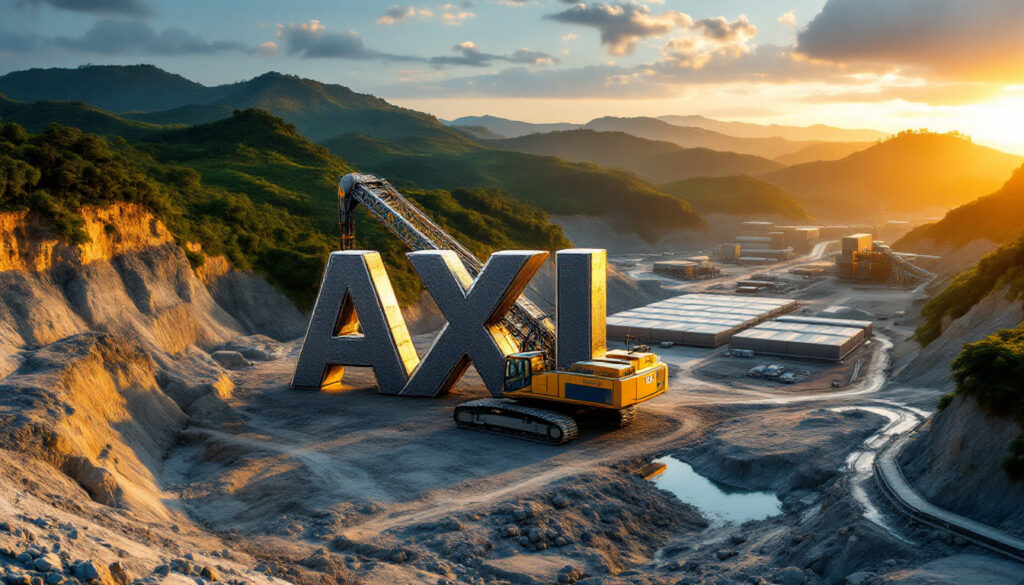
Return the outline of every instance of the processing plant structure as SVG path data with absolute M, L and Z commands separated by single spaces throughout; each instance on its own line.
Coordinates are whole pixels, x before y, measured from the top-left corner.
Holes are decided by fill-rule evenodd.
M 939 259 L 935 257 L 895 252 L 881 241 L 874 241 L 871 233 L 858 233 L 842 237 L 842 250 L 835 260 L 835 264 L 839 278 L 844 280 L 867 281 L 882 283 L 889 283 L 899 286 L 910 286 L 931 280 L 936 274 L 920 266 L 916 262 Z

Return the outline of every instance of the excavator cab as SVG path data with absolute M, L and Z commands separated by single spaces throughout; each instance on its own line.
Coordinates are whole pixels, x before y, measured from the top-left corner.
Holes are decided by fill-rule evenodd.
M 507 393 L 523 389 L 531 385 L 534 371 L 543 369 L 543 352 L 536 351 L 532 352 L 523 352 L 510 355 L 506 358 L 504 376 L 503 391 Z

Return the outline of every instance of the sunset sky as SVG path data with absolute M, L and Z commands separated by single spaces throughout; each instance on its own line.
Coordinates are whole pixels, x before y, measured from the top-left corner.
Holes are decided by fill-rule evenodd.
M 559 0 L 476 0 L 461 2 L 399 4 L 337 0 L 302 1 L 0 0 L 0 73 L 33 67 L 150 63 L 206 84 L 234 82 L 273 70 L 343 85 L 446 118 L 486 114 L 537 122 L 583 122 L 602 115 L 701 114 L 720 119 L 803 125 L 817 123 L 891 131 L 923 127 L 966 132 L 979 142 L 1024 155 L 1024 0 L 671 0 L 644 2 L 566 2 Z

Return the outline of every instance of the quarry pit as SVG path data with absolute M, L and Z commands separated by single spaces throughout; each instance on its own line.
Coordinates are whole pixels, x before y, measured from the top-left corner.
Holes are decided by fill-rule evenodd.
M 932 409 L 938 391 L 919 391 L 887 381 L 904 356 L 913 321 L 885 320 L 876 323 L 876 336 L 839 363 L 764 356 L 751 359 L 726 355 L 728 348 L 668 347 L 656 349 L 670 369 L 670 391 L 641 407 L 636 423 L 616 432 L 586 427 L 569 446 L 549 446 L 455 428 L 450 415 L 457 402 L 489 395 L 472 369 L 447 396 L 431 399 L 379 395 L 369 369 L 348 368 L 343 389 L 330 392 L 300 391 L 288 387 L 301 341 L 246 335 L 238 324 L 220 332 L 209 353 L 159 351 L 103 334 L 75 333 L 60 342 L 18 354 L 18 366 L 4 380 L 8 400 L 25 400 L 23 431 L 4 440 L 13 467 L 2 478 L 0 553 L 28 554 L 30 563 L 54 553 L 69 566 L 116 564 L 125 584 L 210 582 L 245 583 L 645 583 L 883 583 L 901 575 L 958 575 L 961 566 L 984 566 L 981 583 L 1014 585 L 1012 563 L 989 558 L 982 550 L 906 520 L 846 462 L 889 423 L 881 413 Z M 747 523 L 723 522 L 638 475 L 639 469 L 659 457 L 672 457 L 724 489 L 760 491 L 778 497 L 779 512 Z M 915 291 L 880 287 L 858 289 L 826 279 L 807 283 L 792 295 L 809 314 L 838 305 L 885 316 L 913 307 Z M 25 455 L 31 436 L 44 440 L 53 427 L 75 429 L 77 443 L 61 444 L 57 468 Z M 746 375 L 748 368 L 764 361 L 802 373 L 794 385 Z M 119 274 L 185 261 L 173 247 L 136 265 L 122 263 Z M 105 370 L 113 408 L 105 410 L 92 401 L 86 388 Z M 145 404 L 159 404 L 167 427 L 134 426 Z M 413 340 L 421 355 L 435 337 L 429 325 Z M 19 584 L 25 569 L 13 564 L 3 569 L 6 583 Z M 114 432 L 94 437 L 91 425 L 107 419 Z M 175 277 L 199 287 L 191 273 L 178 271 Z M 225 319 L 197 305 L 192 314 Z M 687 292 L 686 285 L 665 290 L 662 297 Z

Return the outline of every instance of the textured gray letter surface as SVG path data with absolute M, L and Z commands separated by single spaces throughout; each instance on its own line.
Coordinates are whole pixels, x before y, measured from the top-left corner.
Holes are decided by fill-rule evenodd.
M 606 352 L 606 249 L 567 249 L 556 252 L 556 300 L 557 342 L 556 359 L 559 369 L 568 369 L 574 362 L 585 361 L 604 356 Z
M 505 356 L 518 350 L 515 341 L 500 322 L 549 254 L 543 251 L 504 251 L 493 254 L 474 281 L 454 252 L 449 250 L 409 252 L 408 257 L 448 322 L 442 330 L 402 391 L 402 395 L 435 396 L 448 392 L 472 362 L 492 395 L 501 396 Z
M 340 386 L 345 366 L 372 366 L 381 393 L 398 394 L 419 361 L 379 253 L 374 251 L 344 251 L 331 253 L 327 264 L 319 293 L 301 350 L 292 383 L 295 388 L 327 389 Z

